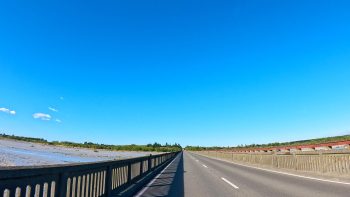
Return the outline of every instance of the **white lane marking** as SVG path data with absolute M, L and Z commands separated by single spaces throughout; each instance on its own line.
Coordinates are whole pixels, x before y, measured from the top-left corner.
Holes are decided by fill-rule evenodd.
M 302 178 L 306 179 L 319 181 L 324 182 L 334 183 L 346 185 L 350 185 L 350 183 L 349 182 L 335 181 L 331 180 L 323 179 L 312 177 L 305 176 L 289 173 L 277 171 L 273 170 L 265 169 L 257 167 L 245 165 L 237 163 L 230 161 L 222 160 L 224 159 L 212 158 L 204 155 L 200 155 L 211 159 L 214 159 L 222 161 L 233 164 L 245 167 L 250 168 L 261 170 L 274 173 L 280 174 Z
M 135 197 L 139 197 L 143 195 L 147 190 L 155 181 L 157 179 L 158 179 L 161 174 L 163 174 L 166 169 L 175 161 L 177 157 L 174 159 L 172 159 L 174 160 L 170 162 L 158 175 L 150 182 L 145 186 L 147 187 L 145 187 L 136 195 L 135 196 Z
M 236 189 L 239 189 L 239 187 L 234 184 L 223 177 L 221 177 L 222 180 L 226 182 L 226 183 L 230 185 Z
M 198 162 L 200 161 L 196 159 L 195 161 Z
M 208 168 L 206 165 L 202 164 L 203 167 Z

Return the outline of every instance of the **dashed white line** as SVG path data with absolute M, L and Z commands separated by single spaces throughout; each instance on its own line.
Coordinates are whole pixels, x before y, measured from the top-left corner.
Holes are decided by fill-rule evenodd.
M 208 168 L 206 165 L 202 164 L 203 167 Z
M 221 179 L 231 186 L 235 188 L 235 189 L 239 189 L 239 187 L 234 184 L 223 177 L 221 177 Z

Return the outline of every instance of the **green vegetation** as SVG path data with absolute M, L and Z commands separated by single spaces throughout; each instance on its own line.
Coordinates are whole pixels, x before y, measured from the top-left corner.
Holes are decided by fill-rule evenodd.
M 241 145 L 234 147 L 211 147 L 191 146 L 186 146 L 185 149 L 188 150 L 194 151 L 209 150 L 229 150 L 227 149 L 234 150 L 232 149 L 237 150 L 244 148 L 263 148 L 281 146 L 294 146 L 301 145 L 316 144 L 334 142 L 339 141 L 350 140 L 350 135 L 345 135 L 341 136 L 329 137 L 306 140 L 287 142 L 280 143 L 278 142 L 266 144 L 257 144 L 245 145 Z
M 41 143 L 48 143 L 47 140 L 40 138 L 25 137 L 12 135 L 7 135 L 3 133 L 4 134 L 0 134 L 0 138 L 4 138 L 17 140 L 30 142 Z
M 25 137 L 12 135 L 0 134 L 0 138 L 12 139 L 17 140 L 38 143 L 53 145 L 72 147 L 88 148 L 93 149 L 103 149 L 119 151 L 143 151 L 166 152 L 172 152 L 179 151 L 183 148 L 177 143 L 171 145 L 167 143 L 163 145 L 156 143 L 144 145 L 137 145 L 133 144 L 129 145 L 111 145 L 101 144 L 89 142 L 80 143 L 65 141 L 52 141 L 50 142 L 44 139 L 40 138 Z M 289 142 L 285 142 L 281 143 L 278 142 L 266 144 L 261 144 L 241 145 L 234 147 L 220 147 L 216 146 L 212 147 L 192 146 L 186 146 L 185 149 L 193 151 L 210 150 L 238 150 L 244 148 L 263 148 L 281 146 L 291 146 L 312 144 L 316 144 L 347 140 L 350 140 L 350 135 L 344 135 L 342 136 L 329 137 L 321 138 Z
M 44 139 L 40 138 L 25 137 L 12 135 L 2 134 L 0 134 L 0 138 L 3 138 L 16 140 L 30 142 L 46 144 L 59 146 L 74 147 L 95 149 L 104 149 L 118 151 L 142 151 L 163 152 L 172 152 L 179 151 L 183 148 L 180 146 L 181 145 L 176 143 L 171 145 L 171 144 L 166 143 L 165 145 L 162 145 L 158 143 L 149 144 L 145 145 L 137 145 L 133 144 L 129 145 L 111 145 L 101 144 L 89 142 L 80 143 L 65 141 L 52 141 L 50 142 Z

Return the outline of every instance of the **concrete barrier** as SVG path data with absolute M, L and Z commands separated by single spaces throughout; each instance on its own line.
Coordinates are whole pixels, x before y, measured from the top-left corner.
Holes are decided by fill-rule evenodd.
M 350 175 L 350 153 L 335 153 L 301 154 L 287 154 L 265 153 L 234 153 L 230 152 L 210 151 L 196 151 L 195 153 L 202 155 L 240 163 L 256 164 L 266 166 L 277 168 L 290 169 L 301 171 L 305 171 L 322 173 L 327 174 L 337 174 L 341 175 L 348 174 Z

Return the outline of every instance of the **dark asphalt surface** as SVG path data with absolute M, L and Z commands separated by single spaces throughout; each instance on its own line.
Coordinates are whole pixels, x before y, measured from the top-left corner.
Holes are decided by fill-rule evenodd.
M 238 165 L 186 152 L 180 155 L 160 174 L 148 185 L 143 188 L 136 196 L 141 197 L 162 197 L 166 196 L 175 197 L 221 197 L 244 196 L 285 197 L 336 197 L 340 196 L 345 197 L 350 197 L 350 185 L 345 185 L 337 183 L 324 182 L 265 171 Z

